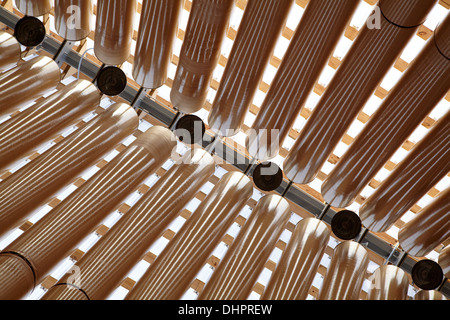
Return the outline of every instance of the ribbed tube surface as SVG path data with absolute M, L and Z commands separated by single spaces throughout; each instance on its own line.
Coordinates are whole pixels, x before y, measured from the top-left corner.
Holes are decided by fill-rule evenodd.
M 138 117 L 134 109 L 125 104 L 118 103 L 111 106 L 99 116 L 92 120 L 83 127 L 20 169 L 0 183 L 0 201 L 2 205 L 0 209 L 0 234 L 20 224 L 30 213 L 50 199 L 52 195 L 73 180 L 86 169 L 94 164 L 108 151 L 112 149 L 133 132 L 138 126 Z
M 200 149 L 194 149 L 183 157 L 182 162 L 175 164 L 164 176 L 160 178 L 150 190 L 100 239 L 76 265 L 83 271 L 83 278 L 81 289 L 93 300 L 106 299 L 111 292 L 116 288 L 132 268 L 145 254 L 153 242 L 161 236 L 168 226 L 178 215 L 189 201 L 193 198 L 214 172 L 215 167 L 213 158 L 206 152 Z M 60 299 L 69 300 L 87 297 L 81 296 L 69 286 L 61 284 L 69 281 L 70 274 L 66 274 L 57 285 L 52 287 L 42 299 L 47 300 L 56 300 Z
M 450 171 L 450 162 L 448 161 L 450 154 L 450 110 L 445 116 L 440 119 L 422 140 L 419 141 L 409 153 L 404 160 L 400 162 L 388 177 L 382 182 L 371 196 L 364 202 L 359 211 L 360 218 L 366 227 L 375 232 L 383 232 L 387 230 L 423 196 L 443 177 Z
M 306 218 L 298 223 L 285 250 L 261 297 L 262 300 L 306 300 L 311 286 L 318 269 L 326 247 L 330 238 L 330 230 L 324 222 L 314 218 Z
M 59 67 L 54 60 L 45 56 L 39 56 L 28 61 L 12 69 L 0 74 L 0 116 L 6 115 L 42 96 L 45 93 L 56 88 L 60 81 L 61 76 L 61 72 Z
M 0 73 L 16 65 L 20 59 L 21 53 L 21 49 L 20 45 L 13 35 L 3 31 L 0 31 Z
M 215 248 L 223 237 L 251 196 L 253 191 L 251 182 L 247 176 L 237 172 L 230 172 L 224 175 L 168 244 L 131 291 L 126 295 L 126 300 L 179 300 L 189 287 L 197 274 L 205 264 Z
M 152 89 L 158 88 L 164 84 L 166 80 L 169 65 L 172 58 L 172 49 L 178 27 L 178 21 L 182 8 L 183 1 L 179 0 L 148 0 L 143 2 L 140 22 L 132 72 L 134 80 L 141 86 L 145 88 Z
M 18 9 L 25 15 L 38 17 L 50 12 L 52 8 L 52 1 L 50 0 L 15 0 L 15 3 Z
M 293 2 L 292 0 L 249 0 L 247 4 L 230 54 L 208 118 L 208 123 L 212 130 L 222 136 L 231 136 L 238 133 L 242 126 L 246 115 L 263 75 L 266 66 L 272 54 Z
M 218 62 L 220 55 L 221 45 L 225 35 L 232 9 L 234 5 L 234 0 L 194 0 L 190 11 L 189 18 L 179 59 L 178 66 L 170 94 L 170 99 L 173 107 L 185 113 L 193 113 L 201 109 L 205 103 L 209 89 L 214 69 Z
M 42 143 L 52 138 L 58 133 L 65 128 L 79 120 L 89 112 L 94 111 L 100 102 L 100 93 L 92 83 L 86 80 L 78 80 L 68 85 L 41 102 L 27 109 L 4 123 L 0 124 L 0 171 L 5 169 L 15 161 L 25 156 Z
M 313 180 L 360 111 L 364 106 L 395 62 L 410 39 L 416 33 L 416 28 L 407 28 L 392 24 L 381 15 L 380 29 L 371 29 L 365 24 L 332 79 L 294 144 L 284 162 L 284 172 L 291 181 L 301 184 L 307 184 Z M 431 0 L 387 0 L 381 0 L 392 4 L 388 10 L 398 23 L 414 18 L 418 26 L 437 1 Z
M 311 0 L 308 4 L 286 52 L 253 124 L 251 132 L 246 141 L 246 147 L 250 154 L 262 161 L 270 159 L 278 155 L 279 150 L 288 134 L 327 62 L 347 24 L 360 1 L 340 0 L 336 1 L 322 0 Z M 279 130 L 278 133 L 270 130 Z
M 248 298 L 256 282 L 287 223 L 291 215 L 291 209 L 289 203 L 283 198 L 277 195 L 267 195 L 260 199 L 257 204 L 251 215 L 228 250 L 197 299 L 202 300 L 244 300 Z
M 423 120 L 445 96 L 450 88 L 450 60 L 441 54 L 435 43 L 436 34 L 428 43 L 408 69 L 404 75 L 372 116 L 361 132 L 355 139 L 352 144 L 322 185 L 322 195 L 329 204 L 335 207 L 345 207 L 349 206 L 376 174 L 416 128 L 420 125 Z M 439 29 L 443 31 L 450 30 L 450 17 L 449 15 Z
M 384 265 L 377 269 L 376 269 L 372 277 L 371 287 L 369 291 L 368 300 L 407 300 L 407 296 L 409 284 L 409 280 L 407 275 L 403 270 L 396 266 L 390 265 Z
M 44 276 L 62 259 L 69 255 L 71 250 L 85 237 L 97 227 L 103 219 L 125 200 L 125 198 L 141 184 L 147 176 L 155 172 L 169 157 L 172 149 L 176 144 L 175 138 L 170 130 L 161 127 L 155 126 L 144 133 L 124 151 L 71 194 L 21 236 L 6 247 L 3 251 L 19 253 L 27 259 L 33 267 L 38 284 Z M 81 283 L 83 280 L 83 271 L 81 268 Z M 13 286 L 12 291 L 18 290 Z
M 362 286 L 365 274 L 369 261 L 369 256 L 367 251 L 364 247 L 357 243 L 352 241 L 344 241 L 335 247 L 335 250 L 319 293 L 318 300 L 358 300 Z
M 411 255 L 422 257 L 427 254 L 450 237 L 450 188 L 447 188 L 432 202 L 415 215 L 413 219 L 406 223 L 400 230 L 398 236 L 398 240 L 401 247 Z
M 130 54 L 132 39 L 134 16 L 136 12 L 136 0 L 98 0 L 96 25 L 94 43 L 94 51 L 97 58 L 106 65 L 117 65 L 121 64 L 127 60 Z
M 65 39 L 72 41 L 79 41 L 86 38 L 92 30 L 93 10 L 92 0 L 55 0 L 55 27 L 58 34 Z

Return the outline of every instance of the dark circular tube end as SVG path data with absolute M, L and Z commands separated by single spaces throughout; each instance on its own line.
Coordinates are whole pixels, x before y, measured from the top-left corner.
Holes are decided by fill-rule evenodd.
M 98 89 L 104 94 L 108 96 L 116 96 L 123 92 L 127 85 L 127 78 L 124 72 L 120 68 L 113 66 L 107 66 L 99 71 L 96 81 Z
M 258 164 L 254 170 L 252 175 L 254 183 L 259 189 L 267 192 L 272 191 L 278 188 L 281 184 L 283 180 L 283 174 L 281 169 L 275 163 L 271 162 L 264 162 L 259 164 Z
M 434 261 L 426 259 L 427 260 L 422 260 L 417 262 L 412 269 L 411 274 L 413 282 L 420 288 L 424 290 L 433 290 L 439 287 L 442 282 L 443 278 L 443 273 L 442 269 L 439 264 Z
M 175 128 L 175 133 L 179 139 L 181 141 L 187 144 L 191 144 L 191 145 L 196 143 L 201 144 L 203 140 L 203 137 L 206 131 L 205 125 L 203 121 L 198 116 L 192 115 L 186 115 L 181 118 L 177 121 Z
M 343 240 L 351 240 L 360 234 L 362 226 L 361 220 L 357 214 L 349 210 L 343 210 L 336 213 L 333 217 L 331 223 L 331 227 L 334 234 L 339 238 Z
M 44 25 L 42 21 L 35 17 L 31 16 L 25 16 L 17 22 L 14 31 L 14 35 L 18 42 L 22 45 L 28 47 L 36 47 L 44 41 L 46 34 L 46 30 Z

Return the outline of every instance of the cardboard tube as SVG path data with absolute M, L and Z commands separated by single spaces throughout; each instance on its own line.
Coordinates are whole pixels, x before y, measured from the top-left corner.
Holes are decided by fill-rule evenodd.
M 158 88 L 164 84 L 166 80 L 169 65 L 172 58 L 172 49 L 178 27 L 178 19 L 182 9 L 182 0 L 148 0 L 143 2 L 133 67 L 133 78 L 139 85 L 145 88 L 152 89 Z
M 50 12 L 52 8 L 52 1 L 50 0 L 15 0 L 15 3 L 18 9 L 25 15 L 38 17 Z
M 0 31 L 0 72 L 7 70 L 17 64 L 21 57 L 21 49 L 20 45 L 13 35 L 3 31 Z
M 443 248 L 439 255 L 438 259 L 438 263 L 441 267 L 443 271 L 444 275 L 447 279 L 450 279 L 450 245 L 448 245 L 444 248 Z
M 185 113 L 193 113 L 201 109 L 205 103 L 210 86 L 213 72 L 219 60 L 221 45 L 226 33 L 231 12 L 234 5 L 234 0 L 194 0 L 190 11 L 189 20 L 180 54 L 177 70 L 172 87 L 170 95 L 170 99 L 174 108 Z
M 331 1 L 325 0 L 310 0 L 304 12 L 281 63 L 257 115 L 246 141 L 246 147 L 251 155 L 262 161 L 270 159 L 278 155 L 279 150 L 297 118 L 320 75 L 357 6 L 360 1 L 350 0 Z M 279 133 L 270 130 L 279 130 Z
M 134 109 L 125 104 L 118 103 L 111 106 L 107 110 L 74 133 L 4 180 L 0 184 L 0 201 L 2 205 L 0 209 L 0 234 L 20 224 L 30 213 L 50 199 L 53 194 L 69 183 L 85 170 L 94 164 L 100 157 L 120 143 L 123 139 L 131 134 L 138 126 L 138 117 Z
M 416 32 L 417 28 L 409 27 L 410 22 L 414 21 L 417 26 L 422 22 L 436 2 L 435 0 L 381 0 L 381 12 L 384 4 L 394 24 L 384 18 L 382 13 L 380 19 L 380 29 L 369 28 L 368 23 L 363 27 L 335 74 L 290 151 L 284 162 L 284 171 L 288 178 L 295 183 L 306 184 L 312 181 L 361 110 L 372 95 L 403 50 L 410 39 Z M 401 25 L 406 21 L 408 27 Z
M 132 39 L 134 16 L 136 12 L 136 0 L 99 0 L 97 6 L 97 14 L 94 44 L 94 51 L 97 58 L 106 65 L 117 65 L 121 64 L 127 60 L 130 54 Z
M 28 61 L 12 69 L 0 74 L 0 117 L 8 114 L 28 103 L 40 97 L 45 93 L 56 88 L 60 81 L 61 75 L 60 69 L 54 60 L 45 56 L 39 56 Z
M 55 0 L 55 27 L 58 34 L 67 40 L 72 41 L 79 41 L 86 38 L 92 30 L 93 6 L 91 0 Z
M 431 203 L 414 216 L 414 218 L 405 224 L 400 230 L 398 236 L 398 240 L 401 247 L 411 255 L 422 257 L 424 256 L 450 237 L 450 188 L 447 188 Z
M 246 115 L 263 75 L 266 66 L 272 54 L 293 2 L 292 0 L 249 0 L 247 4 L 230 54 L 208 118 L 208 123 L 212 130 L 222 136 L 231 136 L 237 134 L 241 129 Z
M 155 172 L 169 157 L 172 150 L 176 145 L 176 140 L 172 132 L 165 128 L 154 126 L 138 137 L 128 148 L 115 158 L 40 220 L 21 236 L 5 248 L 4 252 L 16 252 L 25 258 L 33 268 L 37 283 L 43 280 L 46 274 L 62 259 L 67 256 L 82 239 L 95 229 L 104 218 L 125 200 L 126 196 L 136 188 L 149 175 Z M 13 283 L 9 289 L 15 293 L 18 290 Z M 81 270 L 81 282 L 83 282 L 83 270 Z M 0 283 L 4 282 L 0 278 Z
M 175 163 L 171 169 L 161 177 L 149 191 L 96 243 L 76 265 L 83 271 L 83 277 L 80 289 L 92 300 L 106 299 L 111 292 L 117 287 L 134 265 L 140 261 L 154 241 L 158 239 L 191 199 L 195 196 L 202 186 L 214 174 L 215 166 L 213 158 L 206 152 L 196 147 L 184 156 L 180 163 Z M 80 298 L 86 299 L 86 295 L 81 295 L 71 286 L 66 284 L 72 274 L 66 274 L 57 285 L 50 288 L 42 300 L 72 300 Z
M 415 294 L 414 299 L 415 300 L 447 300 L 447 299 L 443 294 L 438 291 L 433 290 L 429 291 L 425 290 L 421 290 Z
M 288 202 L 283 198 L 277 195 L 267 195 L 260 199 L 252 214 L 228 250 L 197 299 L 202 300 L 243 300 L 248 298 L 256 282 L 287 223 L 291 215 L 291 210 Z
M 0 272 L 1 276 L 0 296 L 0 300 L 18 300 L 24 295 L 21 293 L 30 291 L 35 285 L 35 277 L 33 276 L 33 272 L 29 264 L 19 256 L 15 254 L 2 252 L 0 255 Z M 14 288 L 11 290 L 8 288 Z
M 352 241 L 344 241 L 335 247 L 334 253 L 329 266 L 321 288 L 319 292 L 318 300 L 358 300 L 365 274 L 369 261 L 369 256 L 367 251 L 364 247 L 357 243 Z
M 436 37 L 440 37 L 442 31 L 450 30 L 450 16 L 448 16 L 435 35 L 428 42 L 426 46 L 419 55 L 409 67 L 405 74 L 391 91 L 360 133 L 353 142 L 350 147 L 326 179 L 322 185 L 322 195 L 329 204 L 335 207 L 345 207 L 349 206 L 376 174 L 416 128 L 420 125 L 423 120 L 445 96 L 450 88 L 450 60 L 441 54 L 435 43 Z
M 126 300 L 179 300 L 189 287 L 197 274 L 205 264 L 218 244 L 252 195 L 253 189 L 252 184 L 248 177 L 239 172 L 230 172 L 225 174 L 173 238 L 126 297 Z
M 404 160 L 400 162 L 387 178 L 382 182 L 371 196 L 364 202 L 359 211 L 360 218 L 365 226 L 369 229 L 375 232 L 385 232 L 442 178 L 450 171 L 450 162 L 448 161 L 450 154 L 450 112 L 447 112 L 434 126 L 423 139 L 417 143 Z
M 371 286 L 368 297 L 368 300 L 407 300 L 407 296 L 409 284 L 409 280 L 407 275 L 403 270 L 396 266 L 390 265 L 383 265 L 375 271 L 372 277 L 372 281 Z
M 46 99 L 34 106 L 27 109 L 4 123 L 0 124 L 0 170 L 5 169 L 15 161 L 26 155 L 42 143 L 52 138 L 60 131 L 79 120 L 89 112 L 93 111 L 100 104 L 100 93 L 94 85 L 88 81 L 84 80 L 78 80 L 68 85 Z
M 330 238 L 330 231 L 325 223 L 315 218 L 306 218 L 298 223 L 271 278 L 261 298 L 263 300 L 306 300 L 310 288 L 318 269 L 326 247 Z

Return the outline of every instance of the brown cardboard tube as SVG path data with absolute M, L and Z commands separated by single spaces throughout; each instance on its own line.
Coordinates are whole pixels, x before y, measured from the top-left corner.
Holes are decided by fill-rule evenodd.
M 364 202 L 359 211 L 360 218 L 365 226 L 369 229 L 375 232 L 383 232 L 387 230 L 423 196 L 443 177 L 450 171 L 450 163 L 448 159 L 450 155 L 450 112 L 448 112 L 441 119 L 436 122 L 434 126 L 425 137 L 420 140 L 409 153 L 404 160 L 400 162 L 387 178 L 382 182 L 371 196 Z
M 50 12 L 52 8 L 52 1 L 50 0 L 15 0 L 15 3 L 18 9 L 25 15 L 38 17 Z
M 136 12 L 136 0 L 99 0 L 97 6 L 97 14 L 95 34 L 94 45 L 94 51 L 97 58 L 106 65 L 117 65 L 121 64 L 127 60 L 130 54 L 132 39 L 134 16 Z
M 306 184 L 312 181 L 361 110 L 372 95 L 403 50 L 405 46 L 416 32 L 417 28 L 405 28 L 391 23 L 381 15 L 379 29 L 373 29 L 368 24 L 364 25 L 318 103 L 299 135 L 284 162 L 284 171 L 288 178 L 295 183 Z M 412 20 L 422 21 L 435 4 L 434 0 L 399 0 L 390 2 L 389 12 L 401 11 L 404 16 L 397 21 L 407 21 Z
M 326 247 L 330 238 L 330 230 L 324 222 L 314 218 L 305 218 L 298 223 L 285 250 L 261 297 L 262 300 L 306 300 L 310 288 L 318 269 Z
M 450 245 L 447 245 L 446 247 L 442 249 L 439 255 L 438 259 L 438 263 L 441 267 L 443 271 L 444 275 L 447 279 L 450 279 Z
M 432 38 L 407 70 L 405 74 L 394 87 L 357 137 L 335 167 L 322 184 L 322 195 L 329 204 L 335 207 L 346 207 L 350 205 L 383 166 L 414 130 L 420 125 L 423 120 L 445 96 L 450 88 L 450 60 L 441 55 Z M 439 28 L 443 32 L 450 30 L 450 15 Z
M 208 123 L 212 130 L 222 136 L 231 136 L 238 133 L 242 126 L 246 115 L 263 75 L 266 66 L 272 54 L 279 36 L 286 20 L 293 1 L 289 0 L 249 0 L 247 4 L 230 54 L 208 118 Z
M 74 41 L 79 41 L 84 39 L 88 36 L 92 29 L 91 21 L 93 18 L 93 6 L 91 0 L 55 0 L 55 27 L 58 34 L 67 40 Z
M 246 147 L 251 155 L 262 161 L 270 159 L 278 155 L 279 150 L 297 118 L 320 75 L 357 6 L 359 2 L 353 0 L 349 1 L 345 0 L 336 1 L 320 0 L 311 0 L 308 4 L 275 76 L 252 126 L 252 130 L 246 141 Z M 279 130 L 278 134 L 270 130 Z
M 267 195 L 260 199 L 252 214 L 246 222 L 244 226 L 228 250 L 197 299 L 202 300 L 243 300 L 248 298 L 256 282 L 287 223 L 291 215 L 291 209 L 288 202 L 283 198 L 277 195 Z
M 241 173 L 235 172 L 229 172 L 223 176 L 173 238 L 126 297 L 126 300 L 179 300 L 189 287 L 197 274 L 205 264 L 213 251 L 252 195 L 253 189 L 250 179 Z
M 147 176 L 155 172 L 169 157 L 173 148 L 176 144 L 176 139 L 170 130 L 158 126 L 154 126 L 141 135 L 124 151 L 110 162 L 64 200 L 22 235 L 6 247 L 4 251 L 18 252 L 32 264 L 38 284 L 45 276 L 60 260 L 69 255 L 76 245 L 99 225 L 102 220 L 122 203 L 130 192 L 136 189 Z M 9 290 L 14 292 L 18 289 L 12 284 Z M 83 281 L 83 270 L 81 269 L 81 282 Z
M 447 190 L 441 192 L 441 194 L 428 205 L 415 215 L 413 219 L 406 223 L 400 230 L 398 236 L 398 240 L 401 247 L 411 255 L 422 257 L 427 254 L 450 237 L 450 188 L 445 189 Z
M 145 254 L 153 242 L 161 236 L 171 221 L 175 219 L 189 201 L 193 198 L 215 171 L 214 159 L 206 152 L 199 148 L 195 148 L 184 156 L 180 163 L 175 163 L 171 169 L 161 177 L 149 191 L 102 237 L 76 265 L 82 272 L 82 278 L 81 289 L 93 300 L 106 299 L 111 292 L 116 288 L 132 268 Z M 86 299 L 69 286 L 64 284 L 71 275 L 67 273 L 59 282 L 57 286 L 51 287 L 42 300 L 71 300 L 81 298 Z
M 30 213 L 50 199 L 53 194 L 72 181 L 86 169 L 93 165 L 100 157 L 120 143 L 123 139 L 131 134 L 138 126 L 138 117 L 133 108 L 125 104 L 118 103 L 111 106 L 104 112 L 76 132 L 45 152 L 30 163 L 20 169 L 0 183 L 0 201 L 2 205 L 0 209 L 0 235 L 20 224 Z
M 407 300 L 407 296 L 409 284 L 409 280 L 407 275 L 403 270 L 396 266 L 390 265 L 384 265 L 377 269 L 376 269 L 372 277 L 371 287 L 369 291 L 368 300 Z
M 232 9 L 234 5 L 234 0 L 220 0 L 216 1 L 200 0 L 194 0 L 191 9 L 183 43 L 180 54 L 178 66 L 170 94 L 170 99 L 173 107 L 185 113 L 193 113 L 201 109 L 205 104 L 211 81 L 214 69 L 218 62 L 220 55 L 221 45 L 225 35 Z
M 0 73 L 16 65 L 21 57 L 21 49 L 20 45 L 13 35 L 3 31 L 0 31 Z
M 15 161 L 26 155 L 42 143 L 52 138 L 58 133 L 65 128 L 79 120 L 89 112 L 93 111 L 99 104 L 100 100 L 100 94 L 96 87 L 88 81 L 84 80 L 78 80 L 68 85 L 41 102 L 27 109 L 4 123 L 0 124 L 0 170 L 5 169 Z
M 133 78 L 139 85 L 145 88 L 152 89 L 158 88 L 165 83 L 167 76 L 168 68 L 172 58 L 172 49 L 178 27 L 178 21 L 182 8 L 183 1 L 179 0 L 167 0 L 163 1 L 155 0 L 148 0 L 143 2 L 135 54 L 133 68 Z
M 319 292 L 318 300 L 358 300 L 365 274 L 369 261 L 369 256 L 367 250 L 361 245 L 352 241 L 344 241 L 335 247 L 334 253 L 329 266 L 321 288 Z
M 0 116 L 6 115 L 42 96 L 45 93 L 56 88 L 60 81 L 61 75 L 60 69 L 54 60 L 45 56 L 39 56 L 28 61 L 12 69 L 0 74 Z

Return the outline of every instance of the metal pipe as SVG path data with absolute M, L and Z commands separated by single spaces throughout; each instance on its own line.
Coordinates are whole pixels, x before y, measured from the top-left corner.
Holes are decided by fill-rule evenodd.
M 176 145 L 176 139 L 170 130 L 159 126 L 154 126 L 138 137 L 128 148 L 115 158 L 40 220 L 21 236 L 5 248 L 3 252 L 13 252 L 18 253 L 28 261 L 33 269 L 37 283 L 40 283 L 49 271 L 62 259 L 67 256 L 82 239 L 95 229 L 104 218 L 125 200 L 126 196 L 140 185 L 147 176 L 155 172 L 169 157 L 172 150 Z M 2 287 L 3 297 L 8 297 L 8 292 L 18 292 L 17 284 L 12 283 L 10 287 Z M 0 282 L 3 286 L 3 266 L 0 265 Z M 23 296 L 28 291 L 22 291 Z
M 450 245 L 447 245 L 446 247 L 442 249 L 439 255 L 438 259 L 438 263 L 441 267 L 446 278 L 450 279 Z
M 435 43 L 435 39 L 440 39 L 446 31 L 450 39 L 450 15 L 448 15 L 435 34 L 411 65 L 403 76 L 370 119 L 362 131 L 353 142 L 350 147 L 326 179 L 322 185 L 322 195 L 326 201 L 335 207 L 345 207 L 349 206 L 376 174 L 408 137 L 421 123 L 425 117 L 445 96 L 450 88 L 450 60 L 442 54 Z
M 0 184 L 0 201 L 2 205 L 0 209 L 0 235 L 21 223 L 26 217 L 38 207 L 46 202 L 57 191 L 72 181 L 84 170 L 93 165 L 100 157 L 120 143 L 123 139 L 131 134 L 138 126 L 138 117 L 136 113 L 129 105 L 118 103 L 111 106 L 99 116 L 74 133 L 4 180 Z
M 130 54 L 132 40 L 134 17 L 136 10 L 136 0 L 98 0 L 96 25 L 94 41 L 94 51 L 97 58 L 106 65 L 117 65 L 121 64 L 127 60 Z
M 262 161 L 270 159 L 278 155 L 279 149 L 282 145 L 320 75 L 357 6 L 360 1 L 353 0 L 349 1 L 345 0 L 334 1 L 322 0 L 311 0 L 308 4 L 275 76 L 252 126 L 252 130 L 246 141 L 246 147 L 250 154 Z
M 249 0 L 247 4 L 230 54 L 208 118 L 209 125 L 214 132 L 226 137 L 237 134 L 241 129 L 246 115 L 263 75 L 266 65 L 269 61 L 279 36 L 284 25 L 293 2 L 292 0 L 269 0 L 263 1 Z
M 71 41 L 79 41 L 87 38 L 92 29 L 93 7 L 91 0 L 55 0 L 55 27 L 58 34 L 65 39 Z
M 250 179 L 241 173 L 235 172 L 229 172 L 223 176 L 173 238 L 126 297 L 125 300 L 177 300 L 181 298 L 197 274 L 206 263 L 212 252 L 252 195 L 253 189 Z
M 405 272 L 397 266 L 389 265 L 384 265 L 375 270 L 371 280 L 372 280 L 371 285 L 368 296 L 368 300 L 407 300 L 408 294 L 407 296 L 409 285 L 409 279 Z
M 344 241 L 336 246 L 322 286 L 319 292 L 318 300 L 358 300 L 369 261 L 369 256 L 367 250 L 361 245 L 352 241 Z
M 39 17 L 37 16 L 41 16 L 50 12 L 52 8 L 52 1 L 50 0 L 15 0 L 16 7 L 25 15 Z
M 45 56 L 39 56 L 28 61 L 12 69 L 0 74 L 0 117 L 10 113 L 28 103 L 40 97 L 45 93 L 56 88 L 60 81 L 61 76 L 61 72 L 59 67 L 54 60 Z
M 0 73 L 4 71 L 9 69 L 17 64 L 21 57 L 21 49 L 20 45 L 13 35 L 3 31 L 0 31 Z
M 205 103 L 209 89 L 214 69 L 218 62 L 221 51 L 221 45 L 227 29 L 229 20 L 234 3 L 234 0 L 194 0 L 191 7 L 188 24 L 186 30 L 184 39 L 180 54 L 178 65 L 170 95 L 170 99 L 174 108 L 185 113 L 193 113 L 201 109 Z
M 404 160 L 400 162 L 387 178 L 381 183 L 375 191 L 363 204 L 360 208 L 359 213 L 361 220 L 366 227 L 375 232 L 384 232 L 387 230 L 443 177 L 450 171 L 450 162 L 448 161 L 450 154 L 450 110 L 445 116 L 440 119 L 422 140 L 417 143 Z
M 257 279 L 269 257 L 286 225 L 291 215 L 291 209 L 289 203 L 283 198 L 277 195 L 267 195 L 260 199 L 252 214 L 243 227 L 214 272 L 197 299 L 202 300 L 242 300 L 247 299 L 256 283 Z
M 182 8 L 183 1 L 179 0 L 147 0 L 143 2 L 137 40 L 132 74 L 134 79 L 140 86 L 150 89 L 155 89 L 163 85 L 166 81 L 168 69 L 172 58 L 172 49 L 178 27 L 178 21 Z
M 380 5 L 381 14 L 380 21 L 380 29 L 372 29 L 368 23 L 363 27 L 322 96 L 294 144 L 284 162 L 284 171 L 288 178 L 296 183 L 303 184 L 311 182 L 315 177 L 360 111 L 376 89 L 401 53 L 403 49 L 436 2 L 435 0 L 381 0 Z M 384 18 L 383 13 L 391 17 L 390 21 Z M 412 21 L 417 27 L 410 27 Z
M 300 221 L 297 225 L 279 261 L 261 298 L 263 300 L 306 300 L 310 288 L 318 269 L 326 247 L 330 238 L 330 230 L 324 222 L 314 218 L 307 218 Z
M 450 237 L 450 188 L 445 189 L 447 190 L 441 192 L 441 194 L 428 205 L 415 215 L 413 219 L 406 223 L 400 230 L 398 236 L 398 240 L 402 248 L 410 254 L 410 255 L 422 257 L 427 254 Z
M 151 244 L 161 236 L 168 226 L 179 214 L 187 203 L 191 200 L 214 173 L 215 165 L 213 158 L 206 152 L 196 147 L 190 152 L 188 151 L 179 163 L 175 163 L 171 169 L 161 177 L 149 191 L 96 243 L 76 265 L 83 273 L 81 288 L 91 300 L 103 300 L 117 287 L 134 265 L 140 261 L 147 251 Z M 68 285 L 63 283 L 68 283 L 71 274 L 66 274 L 57 285 L 50 288 L 42 300 L 71 300 L 80 298 L 87 299 Z
M 84 80 L 78 80 L 68 85 L 46 99 L 34 106 L 29 108 L 0 125 L 0 171 L 6 168 L 14 162 L 25 156 L 42 143 L 52 138 L 60 131 L 79 120 L 89 112 L 94 111 L 99 104 L 101 95 L 95 86 L 88 81 Z

